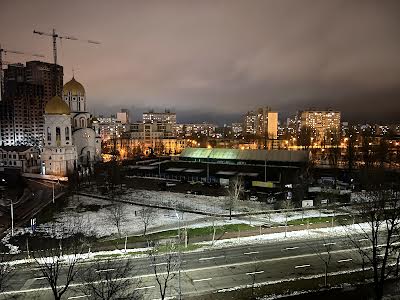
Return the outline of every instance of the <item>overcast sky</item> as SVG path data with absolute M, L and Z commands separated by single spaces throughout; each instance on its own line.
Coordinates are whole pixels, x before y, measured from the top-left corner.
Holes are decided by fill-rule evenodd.
M 33 35 L 33 29 L 50 32 L 53 27 L 62 34 L 100 41 L 101 45 L 65 40 L 59 43 L 59 61 L 64 67 L 64 83 L 70 79 L 74 68 L 76 77 L 86 88 L 88 105 L 91 110 L 108 114 L 124 107 L 134 110 L 136 118 L 146 108 L 177 110 L 178 122 L 199 121 L 203 120 L 221 123 L 235 120 L 242 114 L 259 106 L 270 106 L 285 116 L 299 109 L 314 108 L 330 108 L 342 110 L 344 119 L 366 121 L 400 121 L 400 1 L 298 0 L 188 1 L 150 0 L 136 1 L 32 1 L 0 0 L 0 42 L 4 48 L 45 54 L 47 61 L 52 61 L 51 38 Z M 5 59 L 13 63 L 27 58 L 9 54 Z

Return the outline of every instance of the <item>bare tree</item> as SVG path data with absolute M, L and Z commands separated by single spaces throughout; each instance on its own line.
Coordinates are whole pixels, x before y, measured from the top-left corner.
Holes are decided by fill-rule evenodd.
M 285 238 L 287 235 L 288 219 L 290 212 L 290 211 L 293 207 L 293 205 L 291 201 L 286 199 L 286 200 L 283 201 L 281 206 L 284 211 L 283 210 L 285 217 Z
M 229 218 L 231 221 L 232 217 L 232 211 L 236 205 L 237 201 L 239 200 L 240 196 L 243 192 L 243 183 L 241 178 L 239 177 L 234 177 L 230 182 L 230 184 L 228 190 L 228 195 L 227 199 L 226 204 L 229 210 Z
M 144 226 L 143 235 L 144 236 L 146 235 L 148 226 L 153 222 L 154 222 L 156 215 L 156 211 L 154 208 L 150 207 L 144 207 L 140 209 L 138 215 Z
M 134 277 L 136 275 L 135 268 L 131 260 L 127 259 L 120 264 L 114 260 L 109 259 L 103 262 L 98 262 L 91 266 L 79 275 L 84 284 L 83 284 L 80 289 L 88 298 L 96 300 L 103 300 L 126 299 L 134 300 L 143 298 L 138 289 L 141 287 L 141 280 Z
M 313 136 L 313 132 L 310 126 L 302 126 L 300 129 L 299 135 L 298 138 L 298 144 L 308 150 L 311 145 L 311 137 Z
M 121 224 L 125 221 L 126 217 L 126 213 L 123 207 L 123 204 L 119 202 L 113 202 L 111 206 L 108 207 L 108 220 L 113 223 L 116 227 L 118 232 L 119 237 L 121 238 Z
M 324 266 L 324 286 L 327 287 L 328 285 L 328 277 L 329 269 L 332 259 L 332 249 L 335 244 L 330 237 L 327 237 L 322 239 L 322 245 L 316 244 L 308 244 L 308 245 L 318 257 L 322 262 Z
M 75 278 L 78 272 L 76 267 L 82 256 L 83 250 L 85 243 L 83 239 L 72 234 L 71 228 L 65 228 L 56 224 L 50 229 L 52 230 L 51 235 L 52 239 L 40 249 L 33 249 L 32 252 L 33 257 L 40 271 L 46 279 L 51 288 L 55 300 L 59 300 L 68 289 L 71 283 Z
M 0 243 L 0 292 L 3 292 L 6 288 L 11 277 L 12 277 L 13 273 L 12 267 L 10 265 L 11 255 L 8 250 L 4 245 Z
M 254 257 L 252 267 L 252 271 L 248 273 L 245 273 L 251 277 L 251 298 L 253 299 L 255 296 L 255 284 L 257 279 L 257 275 L 262 273 L 264 272 L 261 267 L 260 262 L 258 261 L 256 257 Z
M 166 244 L 166 251 L 161 254 L 158 247 L 154 247 L 149 253 L 149 257 L 150 261 L 155 277 L 159 290 L 161 299 L 163 300 L 166 298 L 167 290 L 169 286 L 171 281 L 175 278 L 180 267 L 180 263 L 179 256 L 176 252 L 176 248 L 174 244 Z
M 367 262 L 372 267 L 374 284 L 375 299 L 382 300 L 384 285 L 387 279 L 398 275 L 399 251 L 400 235 L 400 202 L 399 191 L 392 188 L 385 188 L 367 192 L 364 195 L 364 203 L 358 206 L 360 216 L 366 220 L 367 226 L 359 225 L 360 230 L 355 234 L 350 232 L 349 236 L 351 243 L 355 246 L 362 257 L 363 265 Z

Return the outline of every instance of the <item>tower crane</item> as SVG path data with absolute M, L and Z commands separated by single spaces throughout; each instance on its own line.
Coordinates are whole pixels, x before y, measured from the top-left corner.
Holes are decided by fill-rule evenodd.
M 3 98 L 4 88 L 3 66 L 3 62 L 4 64 L 3 58 L 3 54 L 11 53 L 16 54 L 27 55 L 35 57 L 45 57 L 45 56 L 38 54 L 29 53 L 18 51 L 3 49 L 0 44 L 0 102 Z
M 53 28 L 52 32 L 48 33 L 49 32 L 43 32 L 35 30 L 32 32 L 35 34 L 51 37 L 52 39 L 53 50 L 54 68 L 54 80 L 55 90 L 56 96 L 58 93 L 58 85 L 56 81 L 57 81 L 57 52 L 57 39 L 58 37 L 61 41 L 63 39 L 68 40 L 81 41 L 93 44 L 100 44 L 100 42 L 92 40 L 82 40 L 77 38 L 73 36 L 61 35 L 57 33 L 56 32 L 54 28 Z

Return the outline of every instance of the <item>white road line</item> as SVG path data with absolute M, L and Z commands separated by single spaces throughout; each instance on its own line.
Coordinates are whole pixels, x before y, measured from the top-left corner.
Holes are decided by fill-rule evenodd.
M 204 267 L 200 267 L 189 269 L 183 270 L 184 273 L 197 272 L 203 270 L 209 271 L 214 269 L 225 268 L 235 266 L 255 265 L 253 261 L 247 261 L 245 262 L 238 262 L 220 265 L 216 265 Z M 307 254 L 295 255 L 288 257 L 282 257 L 270 258 L 257 261 L 261 263 L 284 261 L 298 258 L 315 257 L 318 255 L 315 253 L 309 253 Z M 34 288 L 17 290 L 4 292 L 0 293 L 0 295 L 8 295 L 25 294 L 40 291 L 49 291 L 52 289 L 49 287 L 44 287 L 40 288 Z M 330 253 L 340 253 L 355 252 L 360 250 L 357 248 L 347 248 L 345 249 L 334 250 Z M 154 274 L 148 274 L 144 275 L 139 275 L 123 278 L 125 279 L 154 278 Z M 69 287 L 75 287 L 84 286 L 84 283 L 72 283 Z M 371 245 L 370 246 L 362 247 L 362 249 L 372 249 Z M 177 270 L 172 273 L 177 274 Z M 322 254 L 327 254 L 327 252 L 323 252 Z M 166 274 L 165 272 L 159 274 Z
M 256 251 L 254 251 L 250 252 L 242 253 L 245 255 L 257 254 L 260 252 Z
M 288 247 L 282 250 L 294 250 L 300 248 L 297 246 L 293 247 Z
M 211 257 L 199 258 L 199 261 L 211 260 L 220 258 L 224 258 L 226 256 L 218 256 L 214 257 Z
M 203 279 L 194 279 L 193 282 L 197 282 L 206 281 L 212 280 L 212 278 L 205 278 Z
M 329 242 L 331 243 L 327 243 L 323 244 L 323 246 L 336 245 L 336 243 L 334 242 Z
M 369 241 L 369 239 L 365 238 L 361 239 L 359 239 L 358 242 Z
M 40 280 L 47 279 L 47 277 L 43 276 L 45 277 L 39 277 L 33 278 L 36 280 Z
M 299 268 L 303 268 L 310 267 L 310 264 L 305 264 L 307 265 L 301 265 L 295 266 L 295 269 Z
M 253 272 L 249 272 L 245 274 L 248 275 L 261 274 L 265 272 L 263 271 L 257 271 Z
M 348 259 L 344 259 L 337 261 L 339 263 L 348 262 L 353 260 L 350 258 Z
M 94 272 L 98 273 L 112 271 L 116 270 L 114 269 L 104 269 L 102 270 L 97 270 Z
M 81 295 L 79 296 L 73 296 L 67 298 L 69 299 L 77 299 L 90 297 L 92 295 Z
M 149 286 L 136 288 L 133 290 L 139 290 L 148 289 L 155 288 L 155 286 L 153 285 L 151 286 Z
M 166 262 L 162 262 L 164 263 L 151 264 L 151 266 L 154 266 L 165 265 L 168 263 Z

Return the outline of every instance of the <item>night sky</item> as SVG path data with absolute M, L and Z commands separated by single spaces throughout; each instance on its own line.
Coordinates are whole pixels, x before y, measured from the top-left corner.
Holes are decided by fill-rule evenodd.
M 46 61 L 52 61 L 51 38 L 33 35 L 32 30 L 51 31 L 53 27 L 62 34 L 101 41 L 101 46 L 74 41 L 59 42 L 59 61 L 64 67 L 64 82 L 70 79 L 74 67 L 76 79 L 86 87 L 88 104 L 92 112 L 109 114 L 123 107 L 131 109 L 137 119 L 143 110 L 168 108 L 177 112 L 179 122 L 210 121 L 220 123 L 234 121 L 242 114 L 261 105 L 270 106 L 284 117 L 298 109 L 315 108 L 330 108 L 342 110 L 344 119 L 352 121 L 380 121 L 395 122 L 400 120 L 400 1 L 299 0 L 277 1 L 235 0 L 219 1 L 147 1 L 30 1 L 0 0 L 0 42 L 4 48 L 46 54 Z M 8 54 L 5 59 L 11 62 L 23 61 L 30 58 Z

